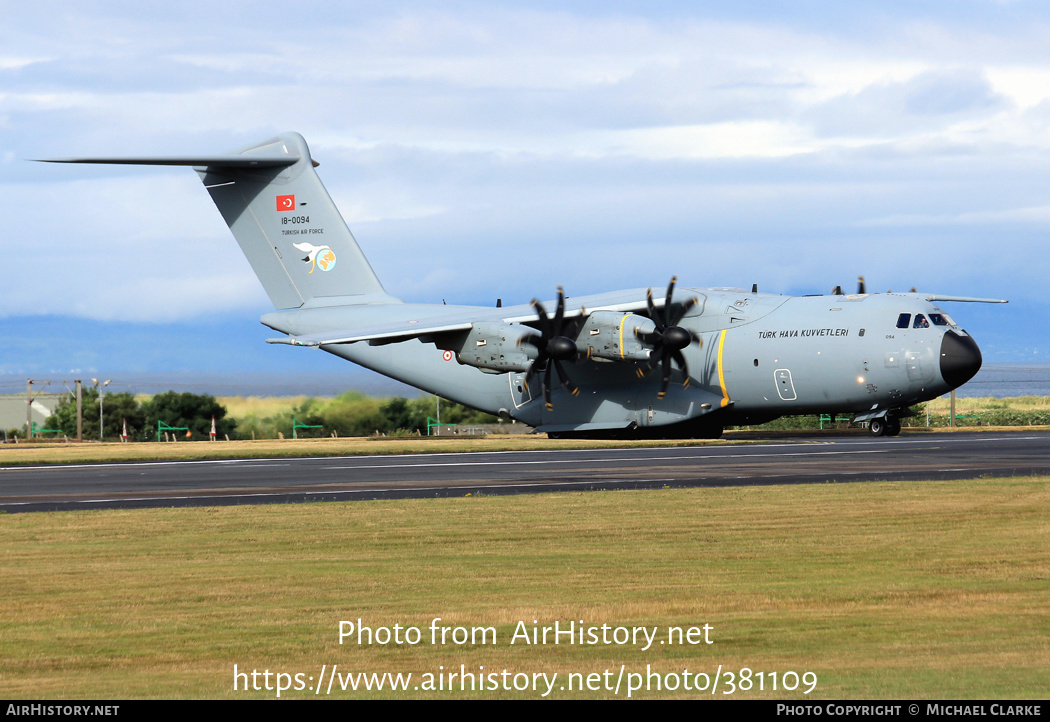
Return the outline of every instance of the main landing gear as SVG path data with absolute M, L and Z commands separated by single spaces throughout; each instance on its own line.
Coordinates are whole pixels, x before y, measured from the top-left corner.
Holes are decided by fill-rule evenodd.
M 889 416 L 871 419 L 869 422 L 869 430 L 873 436 L 877 437 L 886 436 L 895 436 L 899 435 L 901 428 L 900 420 L 895 417 Z

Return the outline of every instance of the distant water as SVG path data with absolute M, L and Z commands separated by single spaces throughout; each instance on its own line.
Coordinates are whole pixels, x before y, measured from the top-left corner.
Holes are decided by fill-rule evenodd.
M 994 397 L 998 398 L 1024 396 L 1050 396 L 1050 364 L 985 364 L 972 380 L 956 391 L 957 395 L 964 397 Z
M 413 398 L 423 393 L 414 388 L 347 364 L 346 373 L 311 373 L 260 372 L 236 374 L 195 373 L 186 371 L 170 372 L 114 374 L 108 392 L 129 391 L 134 393 L 153 394 L 171 390 L 222 396 L 308 396 L 331 397 L 351 390 L 378 397 L 402 396 Z M 969 382 L 959 389 L 957 395 L 965 397 L 1050 396 L 1050 364 L 993 364 L 989 363 Z M 0 393 L 25 392 L 24 380 L 10 383 L 11 389 L 3 388 Z M 66 390 L 60 383 L 47 390 L 58 392 Z
M 350 391 L 356 391 L 367 395 L 381 397 L 403 396 L 413 398 L 423 393 L 402 383 L 347 365 L 347 373 L 309 373 L 257 372 L 238 374 L 197 373 L 184 371 L 172 372 L 114 374 L 108 391 L 128 391 L 138 394 L 154 394 L 168 391 L 185 392 L 218 396 L 301 396 L 332 397 Z

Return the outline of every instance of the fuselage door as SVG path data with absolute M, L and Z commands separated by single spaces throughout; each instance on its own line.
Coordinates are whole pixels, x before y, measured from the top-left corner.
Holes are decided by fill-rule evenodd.
M 923 369 L 921 356 L 918 352 L 910 351 L 905 352 L 905 359 L 909 380 L 914 381 L 920 381 L 923 377 Z
M 785 401 L 791 401 L 798 398 L 794 389 L 790 370 L 786 369 L 777 369 L 774 373 L 775 381 L 778 393 L 780 398 Z
M 531 392 L 533 387 L 526 388 L 524 384 L 526 375 L 524 372 L 512 372 L 507 374 L 510 384 L 510 392 L 512 401 L 516 409 L 531 401 L 532 397 Z M 534 376 L 532 385 L 536 384 L 539 377 Z

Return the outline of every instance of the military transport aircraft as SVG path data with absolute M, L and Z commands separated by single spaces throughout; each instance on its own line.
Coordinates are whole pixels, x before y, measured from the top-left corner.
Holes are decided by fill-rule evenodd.
M 856 414 L 854 422 L 867 421 L 873 435 L 896 435 L 908 406 L 942 395 L 971 379 L 983 360 L 976 342 L 934 303 L 944 301 L 1002 301 L 918 293 L 842 294 L 790 297 L 732 288 L 677 288 L 674 277 L 662 294 L 640 288 L 568 299 L 559 287 L 556 300 L 502 308 L 405 303 L 389 294 L 376 276 L 317 175 L 308 146 L 300 134 L 287 133 L 236 152 L 212 156 L 60 159 L 55 162 L 192 166 L 196 170 L 277 310 L 263 315 L 260 322 L 286 336 L 269 342 L 318 348 L 434 394 L 529 425 L 555 436 L 718 437 L 726 425 L 759 424 L 781 416 L 824 412 Z

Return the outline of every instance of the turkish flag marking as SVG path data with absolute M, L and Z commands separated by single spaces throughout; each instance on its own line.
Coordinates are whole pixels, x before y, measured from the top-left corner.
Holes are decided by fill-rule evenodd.
M 283 195 L 276 197 L 276 207 L 277 211 L 290 211 L 295 210 L 296 207 L 294 195 Z

